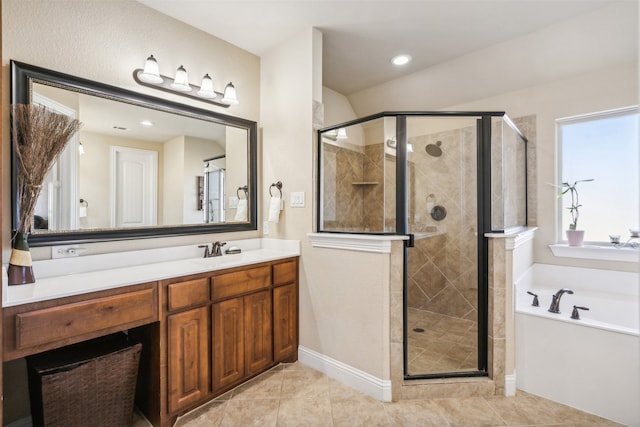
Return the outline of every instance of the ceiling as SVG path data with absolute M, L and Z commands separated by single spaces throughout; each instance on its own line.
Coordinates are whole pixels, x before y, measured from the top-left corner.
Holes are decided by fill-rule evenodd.
M 139 2 L 260 56 L 309 27 L 317 27 L 323 34 L 323 84 L 341 94 L 348 95 L 396 78 L 425 69 L 463 55 L 534 31 L 621 0 L 389 0 L 385 1 L 357 0 L 336 1 L 326 0 L 139 0 Z M 402 68 L 390 64 L 391 57 L 400 53 L 408 53 L 414 60 Z

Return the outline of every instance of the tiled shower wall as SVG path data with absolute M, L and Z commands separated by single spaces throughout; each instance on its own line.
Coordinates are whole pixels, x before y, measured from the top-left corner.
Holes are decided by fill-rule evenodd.
M 477 134 L 475 126 L 435 134 L 412 137 L 409 142 L 413 144 L 414 152 L 409 155 L 409 209 L 410 231 L 416 234 L 416 247 L 409 251 L 408 264 L 408 306 L 464 319 L 477 320 L 477 246 L 476 242 L 477 222 L 477 156 Z M 528 138 L 527 157 L 529 225 L 535 223 L 533 198 L 535 177 L 535 116 L 527 116 L 513 120 L 516 125 Z M 519 200 L 500 209 L 493 210 L 505 215 L 511 226 L 516 218 L 525 216 L 520 210 L 525 204 Z M 524 180 L 524 169 L 510 167 L 505 169 L 507 175 L 503 178 L 506 186 Z M 434 220 L 429 214 L 432 206 L 442 205 L 447 211 L 447 217 L 441 221 Z M 432 157 L 426 153 L 425 146 L 441 141 L 442 156 Z M 493 169 L 498 171 L 497 179 L 502 169 L 502 159 L 493 157 Z M 502 202 L 502 197 L 494 197 L 493 203 Z M 519 158 L 514 161 L 519 165 L 525 163 Z M 492 134 L 499 134 L 499 129 L 495 126 Z M 517 156 L 523 155 L 524 151 L 518 151 Z
M 477 250 L 476 235 L 477 229 L 476 178 L 476 127 L 459 129 L 409 138 L 415 151 L 409 155 L 409 201 L 410 230 L 416 234 L 415 248 L 409 250 L 408 265 L 408 306 L 459 318 L 473 320 L 477 319 Z M 436 144 L 441 141 L 442 156 L 436 157 L 430 156 L 424 149 L 429 144 Z M 430 215 L 436 205 L 446 209 L 447 216 L 439 222 Z
M 364 146 L 338 146 L 324 142 L 323 155 L 323 186 L 324 229 L 334 231 L 381 232 L 395 229 L 395 158 L 384 154 L 383 143 Z M 391 177 L 388 170 L 385 178 L 385 169 L 391 168 Z M 392 190 L 385 194 L 385 189 Z

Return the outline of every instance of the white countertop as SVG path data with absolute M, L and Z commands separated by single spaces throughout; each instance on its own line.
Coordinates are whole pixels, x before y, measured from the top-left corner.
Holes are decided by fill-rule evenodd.
M 167 248 L 143 251 L 135 251 L 112 254 L 96 255 L 34 262 L 34 273 L 37 281 L 32 284 L 9 286 L 3 283 L 3 307 L 11 306 L 93 292 L 142 283 L 199 273 L 248 265 L 296 256 L 300 254 L 299 241 L 291 241 L 268 239 L 250 239 L 246 241 L 232 242 L 234 246 L 242 247 L 243 252 L 239 254 L 223 254 L 223 256 L 208 258 L 196 257 L 182 258 L 186 255 L 192 255 L 192 246 L 181 248 Z M 172 252 L 177 259 L 168 259 Z M 122 266 L 124 259 L 128 260 L 127 265 Z M 132 265 L 133 260 L 138 260 L 137 265 Z M 37 267 L 41 267 L 40 275 Z

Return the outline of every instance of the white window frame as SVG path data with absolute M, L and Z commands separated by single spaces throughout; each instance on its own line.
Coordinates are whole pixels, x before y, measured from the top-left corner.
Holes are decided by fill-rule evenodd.
M 637 262 L 640 258 L 640 250 L 628 248 L 617 248 L 613 246 L 608 242 L 594 241 L 586 241 L 582 247 L 570 247 L 568 246 L 562 222 L 563 216 L 563 203 L 559 198 L 556 202 L 556 213 L 555 217 L 556 229 L 556 241 L 557 243 L 549 246 L 555 256 L 588 259 L 596 259 L 612 261 Z M 561 127 L 564 125 L 630 114 L 638 114 L 639 110 L 638 105 L 603 111 L 556 119 L 556 171 L 557 183 L 562 179 L 563 152 L 562 147 Z

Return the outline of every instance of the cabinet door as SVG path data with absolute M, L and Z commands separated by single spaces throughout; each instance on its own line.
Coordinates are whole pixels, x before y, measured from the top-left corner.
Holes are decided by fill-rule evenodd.
M 246 296 L 244 298 L 245 342 L 245 366 L 247 376 L 260 372 L 269 366 L 273 360 L 271 313 L 271 291 L 264 291 L 258 293 Z
M 287 285 L 273 288 L 274 322 L 273 330 L 274 344 L 274 358 L 276 362 L 289 362 L 297 360 L 298 340 L 298 315 L 297 288 L 295 283 Z
M 169 410 L 173 413 L 190 405 L 202 399 L 208 394 L 209 386 L 209 353 L 208 330 L 208 307 L 203 307 L 168 316 L 169 380 Z
M 244 375 L 244 331 L 243 298 L 240 297 L 218 303 L 213 305 L 213 385 L 214 391 L 224 388 L 243 379 Z

